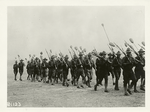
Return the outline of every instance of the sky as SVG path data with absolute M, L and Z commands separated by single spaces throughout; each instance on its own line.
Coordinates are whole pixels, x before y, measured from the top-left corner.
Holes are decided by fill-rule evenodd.
M 68 49 L 70 49 L 70 45 L 79 47 L 86 48 L 87 52 L 89 52 L 96 48 L 98 52 L 105 50 L 106 52 L 110 52 L 110 51 L 107 45 L 109 43 L 103 28 L 101 25 L 103 23 L 106 30 L 108 36 L 111 42 L 116 42 L 120 46 L 122 46 L 125 50 L 124 41 L 125 40 L 130 43 L 128 38 L 132 38 L 137 47 L 140 48 L 138 45 L 143 41 L 145 41 L 145 12 L 144 7 L 140 6 L 8 6 L 7 9 L 7 48 L 8 60 L 13 60 L 19 54 L 23 59 L 28 58 L 29 54 L 34 54 L 39 57 L 41 51 L 43 52 L 45 57 L 47 57 L 45 50 L 46 48 L 48 52 L 51 48 L 53 54 L 61 52 L 69 55 Z M 116 53 L 119 49 L 115 49 Z

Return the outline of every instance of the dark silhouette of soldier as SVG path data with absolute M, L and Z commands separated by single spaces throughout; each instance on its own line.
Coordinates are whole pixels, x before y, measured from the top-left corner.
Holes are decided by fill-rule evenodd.
M 100 68 L 99 73 L 99 79 L 95 86 L 94 85 L 94 90 L 97 91 L 97 87 L 99 83 L 100 84 L 104 78 L 105 80 L 105 88 L 104 92 L 108 92 L 108 88 L 107 90 L 108 84 L 108 69 L 106 56 L 106 52 L 104 51 L 101 53 L 103 54 L 99 61 L 100 61 L 99 64 L 100 67 L 99 70 Z
M 16 81 L 18 79 L 16 78 L 18 71 L 18 65 L 16 60 L 15 63 L 13 66 L 13 71 L 15 76 L 14 80 Z
M 18 64 L 20 76 L 20 81 L 22 81 L 22 75 L 24 71 L 24 66 L 25 66 L 23 62 L 24 60 L 21 59 L 19 64 Z
M 118 90 L 119 90 L 119 86 L 118 83 L 121 73 L 122 61 L 120 57 L 121 55 L 120 51 L 119 51 L 115 54 L 118 55 L 114 58 L 113 63 L 114 64 L 112 64 L 114 68 L 115 80 L 115 88 L 113 89 Z
M 133 57 L 132 56 L 130 48 L 127 48 L 126 52 L 126 56 L 125 57 L 124 56 L 122 60 L 123 70 L 123 78 L 124 82 L 123 80 L 124 86 L 124 95 L 126 96 L 130 96 L 128 95 L 133 93 L 131 91 L 130 88 L 131 90 L 129 83 L 130 85 L 130 80 L 132 80 L 132 83 L 135 83 L 136 79 L 135 75 L 132 68 L 135 66 L 135 61 Z M 128 88 L 127 86 L 128 84 Z

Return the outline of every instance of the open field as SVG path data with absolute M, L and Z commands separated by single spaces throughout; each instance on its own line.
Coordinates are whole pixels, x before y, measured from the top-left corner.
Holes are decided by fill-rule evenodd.
M 21 107 L 144 107 L 145 105 L 145 93 L 139 89 L 140 81 L 139 81 L 137 89 L 141 92 L 139 93 L 133 93 L 133 95 L 129 96 L 124 96 L 123 91 L 123 82 L 122 75 L 119 82 L 120 89 L 119 91 L 115 91 L 112 82 L 111 76 L 109 76 L 109 83 L 108 87 L 109 93 L 105 93 L 104 90 L 104 86 L 100 86 L 98 87 L 98 91 L 94 91 L 93 87 L 95 83 L 95 75 L 94 75 L 92 83 L 92 88 L 90 88 L 86 87 L 82 89 L 78 89 L 74 86 L 70 85 L 69 87 L 63 87 L 60 82 L 57 84 L 53 85 L 53 86 L 49 84 L 45 84 L 41 82 L 31 82 L 26 80 L 27 75 L 25 70 L 23 76 L 23 80 L 22 82 L 18 80 L 14 82 L 14 76 L 12 70 L 12 65 L 8 65 L 7 82 L 8 85 L 7 90 L 7 101 L 11 103 L 15 102 L 19 102 L 21 103 Z M 17 78 L 19 79 L 19 73 Z

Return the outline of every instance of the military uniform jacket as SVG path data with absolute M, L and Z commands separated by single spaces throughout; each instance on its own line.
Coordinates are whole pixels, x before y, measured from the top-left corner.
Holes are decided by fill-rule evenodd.
M 135 56 L 136 59 L 142 62 L 142 63 L 136 61 L 135 68 L 137 71 L 143 71 L 145 69 L 143 69 L 145 65 L 145 59 L 142 57 L 137 56 L 136 58 Z
M 107 64 L 107 60 L 103 58 L 99 58 L 99 65 L 100 71 L 107 72 L 108 70 Z
M 18 65 L 19 69 L 19 71 L 23 71 L 24 63 L 20 62 Z
M 42 62 L 41 67 L 43 69 L 47 69 L 48 67 L 48 66 L 47 62 Z
M 100 70 L 101 63 L 100 62 L 100 58 L 97 58 L 96 61 L 96 69 L 99 70 Z
M 14 64 L 13 67 L 14 71 L 18 71 L 18 64 Z
M 77 65 L 77 60 L 73 59 L 71 61 L 70 68 L 74 70 L 75 69 L 77 68 L 76 63 Z
M 63 69 L 64 63 L 62 60 L 57 60 L 57 69 Z
M 123 70 L 129 71 L 127 70 L 132 70 L 132 69 L 135 65 L 135 61 L 133 57 L 127 57 L 125 56 L 122 60 Z
M 116 69 L 120 70 L 122 66 L 122 62 L 121 58 L 116 58 L 118 57 L 114 58 L 112 65 L 114 68 L 115 69 Z
M 94 61 L 91 59 L 86 59 L 85 62 L 85 69 L 90 69 L 94 68 L 95 69 Z
M 78 58 L 77 63 L 77 68 L 79 69 L 80 68 L 84 68 L 84 60 L 80 58 Z
M 114 69 L 112 65 L 113 63 L 114 58 L 113 60 L 113 58 L 109 58 L 108 57 L 107 62 L 108 71 L 112 71 L 110 70 Z
M 65 61 L 63 64 L 63 70 L 68 70 L 70 67 L 70 61 L 66 60 Z

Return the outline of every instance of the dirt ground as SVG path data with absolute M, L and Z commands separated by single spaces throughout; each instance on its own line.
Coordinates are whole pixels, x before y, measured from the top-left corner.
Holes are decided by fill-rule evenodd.
M 145 92 L 141 91 L 139 87 L 140 83 L 140 81 L 139 80 L 137 89 L 141 92 L 139 93 L 133 93 L 133 95 L 128 96 L 124 96 L 123 91 L 123 82 L 122 75 L 119 82 L 120 89 L 119 91 L 115 91 L 112 83 L 112 79 L 110 75 L 109 78 L 109 83 L 108 87 L 109 93 L 105 93 L 104 90 L 104 86 L 100 86 L 98 87 L 98 91 L 94 91 L 95 78 L 95 74 L 93 77 L 92 84 L 92 88 L 90 88 L 86 87 L 81 89 L 77 89 L 76 86 L 72 86 L 71 83 L 69 87 L 65 87 L 61 85 L 61 83 L 53 85 L 47 84 L 40 82 L 35 82 L 27 81 L 26 79 L 27 75 L 25 70 L 23 77 L 23 81 L 19 81 L 19 74 L 18 75 L 18 80 L 14 82 L 14 76 L 12 70 L 12 65 L 8 66 L 7 81 L 7 101 L 11 103 L 18 102 L 20 102 L 22 108 L 23 107 L 144 107 L 145 105 Z

